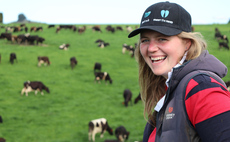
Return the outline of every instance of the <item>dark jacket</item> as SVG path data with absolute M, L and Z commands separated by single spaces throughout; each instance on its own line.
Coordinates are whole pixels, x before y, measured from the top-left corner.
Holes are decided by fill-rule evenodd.
M 227 73 L 227 69 L 225 65 L 213 56 L 208 53 L 208 51 L 204 51 L 199 57 L 193 60 L 188 61 L 178 68 L 174 68 L 171 78 L 169 82 L 169 86 L 167 90 L 164 104 L 159 112 L 158 111 L 156 122 L 156 136 L 155 141 L 160 142 L 169 142 L 167 141 L 174 142 L 190 142 L 201 141 L 196 131 L 193 126 L 189 120 L 186 112 L 185 103 L 184 99 L 185 93 L 184 91 L 186 87 L 188 82 L 194 75 L 199 74 L 198 72 L 204 72 L 204 74 L 212 74 L 209 76 L 214 76 L 218 81 L 222 81 L 220 78 L 224 77 Z M 151 125 L 147 123 L 144 134 L 143 142 L 147 142 L 150 135 L 153 129 Z M 186 75 L 186 79 L 182 79 L 185 77 Z

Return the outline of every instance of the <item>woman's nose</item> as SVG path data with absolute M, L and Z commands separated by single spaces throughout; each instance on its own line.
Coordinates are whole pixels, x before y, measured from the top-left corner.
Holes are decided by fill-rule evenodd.
M 151 41 L 148 47 L 148 51 L 150 52 L 154 52 L 158 50 L 159 49 L 157 44 L 153 41 Z

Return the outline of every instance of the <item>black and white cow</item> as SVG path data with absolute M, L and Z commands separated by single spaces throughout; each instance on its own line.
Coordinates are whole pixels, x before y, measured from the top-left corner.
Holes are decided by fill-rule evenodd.
M 105 80 L 106 85 L 108 80 L 110 83 L 111 85 L 112 83 L 112 79 L 111 79 L 109 74 L 106 72 L 96 72 L 94 73 L 95 75 L 95 82 L 98 81 L 96 82 L 100 83 L 100 80 Z
M 70 60 L 70 65 L 72 69 L 77 65 L 77 61 L 75 57 L 71 57 Z
M 16 53 L 10 53 L 10 63 L 13 64 L 15 59 L 17 61 Z
M 127 107 L 129 102 L 131 102 L 132 105 L 132 93 L 129 89 L 125 89 L 123 93 L 124 101 L 125 106 Z
M 51 64 L 48 57 L 46 56 L 38 56 L 38 65 L 40 68 L 41 64 L 44 64 L 46 67 L 46 65 L 50 65 Z
M 47 93 L 50 93 L 49 88 L 44 85 L 41 81 L 26 81 L 28 82 L 24 82 L 24 86 L 21 92 L 21 96 L 22 95 L 25 93 L 26 96 L 28 96 L 28 93 L 32 91 L 35 91 L 35 96 L 39 90 L 41 93 L 41 95 L 44 95 L 43 90 L 46 90 Z
M 126 51 L 129 51 L 131 55 L 131 57 L 134 57 L 134 53 L 135 49 L 132 45 L 123 44 L 122 48 L 122 52 L 124 55 Z
M 59 49 L 66 50 L 68 50 L 70 45 L 71 44 L 66 43 L 68 44 L 63 44 L 59 46 Z
M 228 51 L 229 49 L 228 43 L 224 42 L 219 42 L 219 49 L 223 47 L 227 49 Z
M 108 124 L 107 120 L 104 118 L 98 118 L 100 119 L 91 120 L 88 125 L 89 126 L 88 137 L 88 138 L 90 142 L 92 137 L 92 141 L 95 142 L 95 136 L 97 133 L 101 133 L 100 137 L 102 138 L 105 135 L 102 135 L 106 132 L 105 131 L 109 132 L 110 135 L 113 135 L 113 131 L 111 127 Z
M 120 126 L 116 128 L 115 133 L 116 136 L 118 141 L 120 142 L 124 142 L 125 140 L 129 140 L 128 139 L 130 132 L 128 132 L 124 126 Z
M 101 63 L 96 62 L 94 66 L 94 72 L 99 71 L 101 71 L 102 66 Z

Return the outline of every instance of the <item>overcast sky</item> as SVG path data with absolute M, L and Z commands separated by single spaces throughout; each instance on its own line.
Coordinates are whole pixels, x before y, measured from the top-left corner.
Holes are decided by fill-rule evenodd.
M 147 7 L 157 2 L 161 2 L 162 0 L 100 0 L 1 0 L 0 8 L 0 12 L 3 13 L 3 23 L 6 24 L 17 21 L 19 14 L 23 14 L 26 16 L 27 20 L 49 24 L 139 24 L 143 13 Z M 175 0 L 173 1 L 169 0 L 170 2 L 174 2 L 179 4 L 187 10 L 191 15 L 193 24 L 225 24 L 229 21 L 230 17 L 230 0 Z

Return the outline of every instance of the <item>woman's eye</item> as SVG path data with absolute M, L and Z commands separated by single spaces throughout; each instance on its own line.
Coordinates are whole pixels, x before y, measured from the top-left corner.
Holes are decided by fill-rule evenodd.
M 160 38 L 159 41 L 163 41 L 168 40 L 164 38 Z
M 148 42 L 150 40 L 144 39 L 140 41 L 142 42 L 140 43 Z

